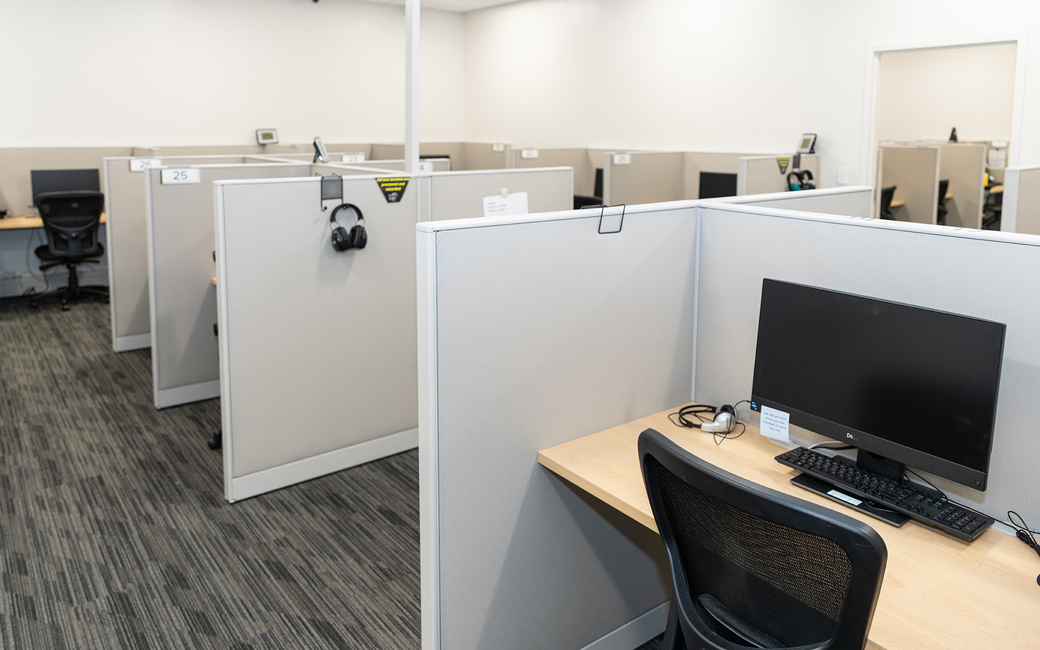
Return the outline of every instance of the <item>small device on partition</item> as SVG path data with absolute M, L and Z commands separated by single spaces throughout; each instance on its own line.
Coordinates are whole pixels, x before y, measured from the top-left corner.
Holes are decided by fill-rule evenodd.
M 802 137 L 796 153 L 803 154 L 811 154 L 815 153 L 815 143 L 818 135 L 814 133 L 805 133 Z
M 272 128 L 273 129 L 256 129 L 256 137 L 258 145 L 277 144 L 278 140 L 277 130 Z
M 328 158 L 328 152 L 320 137 L 315 137 L 313 143 L 315 154 L 314 158 L 312 162 L 326 162 Z

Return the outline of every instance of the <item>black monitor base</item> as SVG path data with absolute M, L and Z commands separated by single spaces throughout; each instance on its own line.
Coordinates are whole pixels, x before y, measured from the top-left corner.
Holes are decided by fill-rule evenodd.
M 803 473 L 791 479 L 791 483 L 802 488 L 821 495 L 836 502 L 859 511 L 896 527 L 902 526 L 910 517 L 902 513 L 893 511 L 857 496 L 848 494 L 832 484 Z

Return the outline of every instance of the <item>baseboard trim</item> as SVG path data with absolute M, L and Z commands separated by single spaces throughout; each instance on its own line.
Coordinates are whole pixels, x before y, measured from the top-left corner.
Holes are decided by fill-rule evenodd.
M 233 502 L 286 487 L 355 466 L 416 448 L 418 444 L 418 428 L 413 428 L 318 455 L 231 479 L 230 494 L 225 495 L 228 501 Z M 235 443 L 225 431 L 224 446 Z
M 665 602 L 589 644 L 580 650 L 630 650 L 637 648 L 665 631 L 670 601 Z
M 151 337 L 149 332 L 140 334 L 116 336 L 113 341 L 113 348 L 115 352 L 124 352 L 134 350 L 150 348 L 151 344 Z
M 189 385 L 157 390 L 155 405 L 160 409 L 220 397 L 220 380 L 212 380 Z

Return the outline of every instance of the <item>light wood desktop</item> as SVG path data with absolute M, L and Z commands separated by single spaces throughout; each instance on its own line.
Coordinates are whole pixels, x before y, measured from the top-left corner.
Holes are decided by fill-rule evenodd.
M 0 220 L 0 230 L 14 230 L 43 228 L 42 218 L 38 217 L 13 216 L 15 217 L 6 217 Z M 100 219 L 100 224 L 105 224 L 107 220 L 104 212 Z
M 905 201 L 899 200 L 894 200 L 890 203 L 890 207 L 894 208 L 901 207 L 905 206 Z M 949 200 L 953 198 L 953 193 L 949 192 L 945 195 L 944 200 Z
M 773 460 L 785 449 L 763 438 L 751 425 L 740 438 L 726 440 L 717 446 L 711 434 L 672 425 L 667 416 L 672 409 L 544 450 L 538 453 L 539 464 L 654 531 L 657 531 L 642 481 L 637 454 L 638 433 L 652 427 L 669 436 L 690 452 L 723 469 L 773 489 L 832 508 L 870 524 L 884 539 L 889 553 L 886 572 L 867 647 L 876 650 L 926 649 L 945 650 L 1040 648 L 1040 587 L 1037 583 L 1040 560 L 1021 540 L 991 529 L 969 545 L 912 520 L 898 529 L 790 484 L 789 480 L 798 473 Z

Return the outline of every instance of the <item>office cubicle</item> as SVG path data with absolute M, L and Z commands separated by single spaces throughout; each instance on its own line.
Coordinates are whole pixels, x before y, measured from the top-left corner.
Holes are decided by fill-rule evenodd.
M 599 176 L 603 179 L 604 156 L 611 152 L 603 149 L 569 148 L 551 149 L 524 147 L 511 149 L 509 167 L 514 168 L 559 167 L 567 166 L 574 169 L 574 194 L 585 196 L 603 196 L 595 194 L 597 170 L 601 170 Z
M 217 291 L 220 336 L 215 341 L 219 347 L 226 499 L 236 501 L 416 447 L 415 223 L 429 219 L 482 217 L 484 198 L 527 193 L 530 209 L 558 210 L 571 206 L 572 174 L 571 168 L 433 173 L 410 176 L 397 172 L 390 179 L 365 173 L 340 179 L 344 201 L 356 204 L 364 212 L 369 244 L 362 250 L 335 252 L 329 241 L 329 216 L 341 200 L 320 201 L 320 178 L 225 181 L 217 184 Z M 355 221 L 349 209 L 340 214 L 337 221 L 349 229 Z M 381 180 L 397 186 L 392 197 L 380 187 Z
M 937 224 L 937 207 L 941 197 L 947 211 L 944 225 L 954 227 L 981 228 L 984 187 L 984 173 L 986 169 L 986 145 L 974 143 L 886 143 L 878 148 L 876 194 L 879 200 L 881 188 L 896 186 L 892 211 L 895 220 Z M 944 180 L 949 182 L 943 197 L 939 196 L 939 184 Z
M 813 186 L 818 186 L 820 177 L 820 165 L 819 156 L 815 154 L 784 154 L 780 155 L 744 157 L 738 158 L 737 191 L 738 196 L 780 192 L 792 190 L 790 181 L 797 180 L 792 176 L 792 172 L 809 172 Z
M 1001 214 L 1001 231 L 1040 235 L 1040 166 L 1008 168 L 1004 170 L 1003 196 Z
M 613 512 L 563 484 L 536 465 L 537 450 L 694 399 L 708 404 L 732 403 L 750 394 L 761 278 L 774 277 L 993 319 L 1009 324 L 991 475 L 1000 477 L 985 495 L 935 478 L 942 489 L 992 515 L 1016 508 L 1029 520 L 1040 519 L 1040 507 L 1027 499 L 1033 475 L 1024 449 L 1038 450 L 1029 435 L 1029 395 L 1040 378 L 1040 351 L 1031 343 L 1040 332 L 1040 293 L 1030 269 L 1040 263 L 1040 238 L 961 230 L 942 230 L 863 218 L 865 189 L 850 188 L 849 218 L 780 211 L 759 206 L 705 202 L 633 207 L 626 213 L 621 233 L 599 236 L 600 216 L 575 212 L 496 221 L 474 228 L 462 221 L 420 225 L 420 460 L 422 505 L 424 648 L 530 647 L 555 648 L 613 647 L 622 636 L 633 647 L 660 631 L 667 588 L 646 578 L 665 575 L 655 546 Z M 509 288 L 498 293 L 474 288 L 479 286 Z M 537 262 L 523 252 L 538 249 Z
M 509 167 L 510 155 L 510 146 L 504 143 L 485 143 L 455 142 L 439 143 L 426 142 L 420 143 L 419 154 L 424 158 L 450 158 L 452 171 L 495 169 L 505 169 Z M 404 158 L 404 144 L 373 144 L 371 160 L 392 160 Z

